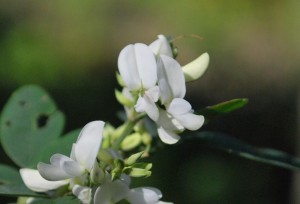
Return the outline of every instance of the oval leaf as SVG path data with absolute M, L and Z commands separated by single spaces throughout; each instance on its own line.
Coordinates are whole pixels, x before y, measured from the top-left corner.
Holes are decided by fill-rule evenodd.
M 22 167 L 35 168 L 46 145 L 55 140 L 61 134 L 64 124 L 64 117 L 62 113 L 58 111 L 56 105 L 46 92 L 42 88 L 32 85 L 22 87 L 13 93 L 4 107 L 0 121 L 0 131 L 2 144 L 5 151 L 12 160 L 18 165 Z

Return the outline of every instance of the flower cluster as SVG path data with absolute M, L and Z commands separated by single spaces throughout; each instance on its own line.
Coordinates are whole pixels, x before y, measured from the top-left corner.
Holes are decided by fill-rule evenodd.
M 124 86 L 122 93 L 124 98 L 118 101 L 130 101 L 133 103 L 124 103 L 126 111 L 129 117 L 135 114 L 135 112 L 141 113 L 145 112 L 157 125 L 157 131 L 160 138 L 164 143 L 173 144 L 177 142 L 180 138 L 177 133 L 179 133 L 186 129 L 194 131 L 200 128 L 204 122 L 204 116 L 194 114 L 190 103 L 184 99 L 186 92 L 186 81 L 191 81 L 200 77 L 208 67 L 209 57 L 207 53 L 202 54 L 200 57 L 182 68 L 174 58 L 172 45 L 165 36 L 159 35 L 157 40 L 149 45 L 138 43 L 126 46 L 121 52 L 118 59 L 118 67 L 122 81 L 120 84 Z
M 37 170 L 24 168 L 20 170 L 21 177 L 28 188 L 33 191 L 46 193 L 52 198 L 73 194 L 84 204 L 110 204 L 125 200 L 133 204 L 162 204 L 167 202 L 160 201 L 162 194 L 158 189 L 151 187 L 130 188 L 131 177 L 147 177 L 151 175 L 152 163 L 140 162 L 140 159 L 149 155 L 152 142 L 152 136 L 145 126 L 145 116 L 147 115 L 156 125 L 157 132 L 163 143 L 174 144 L 181 138 L 177 135 L 186 129 L 191 130 L 197 130 L 204 124 L 204 116 L 194 114 L 190 103 L 184 99 L 186 91 L 186 81 L 191 81 L 200 77 L 205 72 L 210 58 L 206 52 L 194 61 L 183 67 L 176 61 L 173 52 L 173 46 L 164 35 L 159 35 L 157 40 L 149 45 L 139 43 L 126 46 L 121 52 L 118 59 L 118 66 L 119 70 L 118 81 L 123 87 L 122 92 L 116 91 L 117 100 L 124 105 L 127 117 L 124 124 L 116 128 L 109 124 L 102 121 L 94 121 L 86 124 L 80 133 L 76 142 L 72 146 L 70 157 L 57 153 L 50 158 L 50 164 L 40 162 L 37 166 Z M 28 203 L 32 202 L 33 198 L 28 199 Z
M 50 159 L 51 164 L 39 163 L 38 166 L 38 170 L 28 169 L 24 168 L 19 171 L 25 184 L 30 189 L 37 192 L 50 192 L 66 185 L 78 199 L 84 204 L 88 204 L 92 202 L 96 204 L 110 204 L 115 203 L 124 199 L 133 204 L 153 204 L 158 203 L 162 204 L 166 202 L 159 201 L 162 195 L 158 189 L 150 187 L 142 187 L 130 189 L 130 178 L 127 174 L 123 173 L 119 176 L 113 178 L 114 171 L 113 166 L 108 164 L 110 162 L 102 162 L 97 159 L 99 153 L 99 149 L 101 145 L 104 122 L 100 121 L 95 121 L 87 124 L 82 130 L 78 138 L 77 142 L 73 145 L 70 157 L 59 154 L 54 154 Z M 127 160 L 127 161 L 131 160 L 131 163 L 135 163 L 134 159 L 135 155 Z M 112 159 L 113 157 L 114 152 L 112 152 L 111 157 Z M 113 151 L 115 150 L 109 150 L 106 152 Z

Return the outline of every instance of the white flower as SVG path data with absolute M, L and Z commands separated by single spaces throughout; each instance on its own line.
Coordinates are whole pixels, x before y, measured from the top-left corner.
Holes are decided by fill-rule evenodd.
M 201 77 L 207 69 L 209 62 L 209 57 L 208 53 L 204 53 L 191 62 L 186 65 L 182 67 L 182 69 L 184 73 L 185 79 L 187 82 L 195 80 Z
M 191 106 L 190 103 L 183 99 L 179 98 L 176 98 L 172 100 L 172 101 L 167 107 L 167 111 L 172 117 L 178 121 L 180 125 L 189 130 L 190 130 L 194 131 L 198 129 L 203 125 L 204 121 L 204 117 L 201 115 L 197 115 L 193 114 L 193 111 Z
M 129 183 L 126 182 L 126 180 L 119 180 L 111 181 L 109 174 L 107 174 L 105 181 L 102 185 L 98 187 L 95 193 L 94 198 L 94 204 L 109 204 L 118 202 L 124 199 L 127 195 L 129 191 Z
M 127 45 L 120 53 L 118 59 L 118 68 L 121 76 L 125 84 L 128 89 L 133 90 L 149 89 L 155 86 L 157 79 L 157 66 L 155 57 L 153 53 L 149 47 L 144 44 L 138 43 L 133 45 Z
M 169 42 L 165 36 L 163 35 L 158 35 L 158 39 L 151 43 L 149 46 L 155 55 L 165 55 L 171 57 L 173 57 L 172 49 Z
M 171 102 L 167 107 L 167 111 L 161 111 L 159 120 L 156 122 L 158 127 L 158 134 L 163 142 L 169 144 L 173 144 L 177 142 L 180 138 L 176 133 L 184 130 L 185 129 L 191 130 L 193 131 L 199 129 L 204 123 L 204 116 L 200 115 L 193 114 L 193 111 L 190 103 L 183 99 L 179 98 L 174 98 Z
M 161 197 L 162 199 L 162 194 L 160 190 L 156 188 L 150 187 L 138 187 L 140 188 L 135 188 L 131 189 L 126 197 L 126 201 L 127 200 L 132 204 L 170 204 L 172 203 L 160 201 Z
M 158 85 L 160 90 L 161 100 L 163 104 L 167 104 L 171 102 L 173 98 L 182 98 L 185 96 L 186 90 L 184 75 L 181 68 L 180 64 L 175 60 L 172 58 L 167 56 L 161 55 L 158 60 Z
M 38 170 L 25 168 L 21 168 L 23 169 L 20 169 L 20 174 L 25 185 L 31 190 L 37 192 L 45 192 L 56 189 L 69 183 L 69 180 L 54 181 L 50 181 L 46 180 L 39 174 Z
M 138 44 L 130 45 L 126 46 L 120 53 L 118 60 L 118 66 L 120 74 L 127 88 L 132 91 L 138 91 L 140 92 L 138 100 L 135 108 L 137 112 L 142 112 L 146 111 L 153 120 L 157 120 L 158 116 L 158 109 L 155 103 L 158 99 L 158 88 L 156 87 L 157 79 L 157 65 L 156 61 L 155 56 L 149 47 L 145 44 L 137 43 Z
M 120 179 L 113 181 L 112 182 L 109 174 L 107 174 L 105 182 L 100 186 L 97 189 L 94 196 L 94 204 L 109 204 L 118 202 L 124 199 L 128 201 L 132 204 L 168 204 L 159 200 L 162 198 L 162 193 L 158 189 L 150 187 L 143 187 L 130 189 L 129 186 L 131 181 L 129 176 L 123 174 Z
M 38 166 L 38 170 L 42 177 L 50 181 L 57 181 L 75 177 L 82 176 L 86 171 L 90 172 L 96 160 L 96 157 L 100 148 L 102 139 L 102 133 L 104 125 L 104 121 L 94 121 L 87 124 L 82 130 L 78 138 L 76 143 L 73 145 L 70 158 L 64 155 L 60 154 L 54 154 L 50 159 L 51 164 L 39 163 Z
M 72 189 L 72 193 L 80 200 L 82 204 L 90 204 L 90 203 L 92 199 L 92 189 L 88 187 L 84 186 L 82 186 L 75 184 L 77 185 L 74 185 Z
M 139 112 L 146 112 L 149 117 L 153 120 L 155 121 L 158 119 L 159 115 L 159 110 L 156 105 L 155 102 L 157 102 L 159 98 L 159 87 L 157 86 L 154 87 L 144 92 L 144 95 L 139 97 L 135 106 L 134 106 L 136 111 Z

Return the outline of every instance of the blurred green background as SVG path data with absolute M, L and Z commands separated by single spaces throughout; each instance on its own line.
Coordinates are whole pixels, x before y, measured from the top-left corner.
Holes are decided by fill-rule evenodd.
M 138 42 L 151 43 L 159 33 L 175 37 L 186 34 L 195 34 L 201 36 L 203 40 L 192 38 L 178 39 L 175 43 L 179 49 L 179 62 L 183 65 L 204 52 L 209 52 L 211 59 L 209 69 L 201 79 L 188 85 L 187 99 L 192 103 L 195 109 L 230 99 L 244 97 L 249 98 L 250 102 L 244 109 L 214 121 L 202 129 L 221 131 L 258 146 L 276 148 L 295 155 L 299 150 L 297 129 L 300 124 L 297 114 L 297 103 L 299 106 L 300 52 L 300 0 L 273 1 L 233 0 L 225 1 L 217 0 L 157 1 L 117 0 L 105 1 L 32 1 L 1 0 L 0 5 L 0 103 L 2 107 L 12 91 L 24 84 L 39 84 L 48 90 L 67 117 L 66 132 L 97 119 L 109 121 L 116 125 L 120 124 L 115 113 L 123 108 L 114 100 L 114 90 L 117 86 L 115 78 L 118 54 L 125 45 Z M 206 147 L 199 141 L 192 141 L 181 144 L 167 147 L 153 156 L 154 169 L 152 178 L 140 181 L 145 185 L 153 185 L 161 189 L 164 195 L 164 200 L 179 203 L 229 204 L 278 203 L 299 203 L 300 189 L 295 182 L 294 172 L 246 160 Z

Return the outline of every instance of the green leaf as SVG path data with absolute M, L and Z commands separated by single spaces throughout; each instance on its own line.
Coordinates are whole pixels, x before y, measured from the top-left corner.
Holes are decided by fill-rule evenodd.
M 39 194 L 32 191 L 27 188 L 23 183 L 18 183 L 20 184 L 10 184 L 0 185 L 0 195 L 5 196 L 18 196 L 35 197 L 47 197 L 47 195 L 45 194 Z
M 22 87 L 13 93 L 4 107 L 0 121 L 0 134 L 3 147 L 8 156 L 18 165 L 22 167 L 36 168 L 36 165 L 39 161 L 41 155 L 47 145 L 58 138 L 62 132 L 64 124 L 64 116 L 57 108 L 55 104 L 48 94 L 41 88 L 33 85 L 32 85 Z
M 32 202 L 30 203 L 33 204 L 80 204 L 80 202 L 77 198 L 70 196 L 66 196 L 64 197 L 63 197 L 55 199 L 39 199 L 41 198 L 36 199 Z
M 288 154 L 284 152 L 278 150 L 267 148 L 258 148 L 237 139 L 229 136 L 225 134 L 213 132 L 194 132 L 181 138 L 191 139 L 195 138 L 203 140 L 207 144 L 213 148 L 221 149 L 229 153 L 259 162 L 261 162 L 281 167 L 293 170 L 300 170 L 300 158 L 295 157 Z
M 219 115 L 222 115 L 227 114 L 243 107 L 248 103 L 248 99 L 244 98 L 239 98 L 241 99 L 234 99 L 224 102 L 211 106 L 209 106 L 201 110 L 197 111 L 198 114 L 204 115 L 205 119 L 207 120 L 206 122 Z
M 58 153 L 65 155 L 70 155 L 72 147 L 72 144 L 75 143 L 79 135 L 81 130 L 79 128 L 78 130 L 74 130 L 70 132 L 58 139 L 53 141 L 50 143 L 48 145 L 43 152 L 40 157 L 39 161 L 48 163 L 50 158 L 53 154 Z
M 0 183 L 3 184 L 15 184 L 22 183 L 22 180 L 20 175 L 18 171 L 14 168 L 7 165 L 1 164 L 0 165 Z

